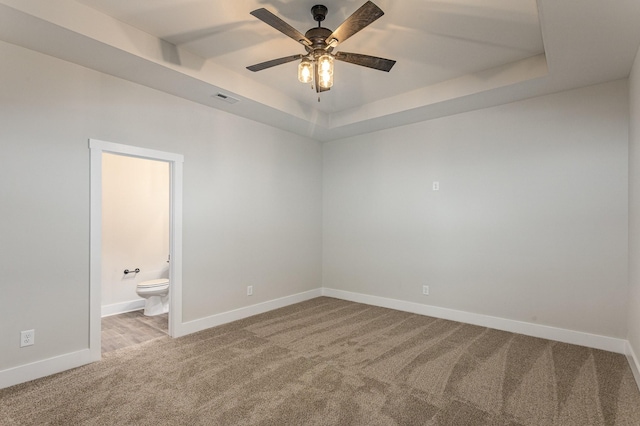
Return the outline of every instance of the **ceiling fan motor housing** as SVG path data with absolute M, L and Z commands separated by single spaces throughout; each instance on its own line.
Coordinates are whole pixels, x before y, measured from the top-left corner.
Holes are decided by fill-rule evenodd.
M 311 12 L 315 21 L 320 22 L 324 20 L 327 14 L 328 10 L 326 6 L 322 5 L 316 5 L 311 8 Z
M 310 47 L 310 52 L 318 49 L 327 50 L 327 45 L 326 41 L 328 37 L 332 34 L 332 30 L 322 27 L 317 27 L 309 30 L 305 33 L 305 37 L 309 39 L 312 43 Z

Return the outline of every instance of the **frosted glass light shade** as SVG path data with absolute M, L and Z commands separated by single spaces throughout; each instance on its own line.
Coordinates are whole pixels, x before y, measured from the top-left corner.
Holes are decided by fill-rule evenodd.
M 333 56 L 326 54 L 318 57 L 318 77 L 319 81 L 317 82 L 320 87 L 328 89 L 333 86 L 333 77 L 334 71 Z
M 312 63 L 304 58 L 300 63 L 298 69 L 298 78 L 300 82 L 305 83 L 309 83 L 312 81 L 313 75 Z

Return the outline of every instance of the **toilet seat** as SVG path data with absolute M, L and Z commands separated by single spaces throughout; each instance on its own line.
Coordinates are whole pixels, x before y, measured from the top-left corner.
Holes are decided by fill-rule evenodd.
M 155 279 L 153 280 L 145 281 L 138 284 L 137 285 L 138 288 L 152 288 L 164 286 L 168 285 L 169 281 L 168 279 Z

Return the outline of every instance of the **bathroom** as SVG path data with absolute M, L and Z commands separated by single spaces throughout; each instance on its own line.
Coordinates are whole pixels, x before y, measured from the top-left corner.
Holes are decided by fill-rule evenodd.
M 102 160 L 102 260 L 101 287 L 102 342 L 103 352 L 116 349 L 168 334 L 168 315 L 170 208 L 170 166 L 168 162 L 158 161 L 108 153 L 103 153 Z

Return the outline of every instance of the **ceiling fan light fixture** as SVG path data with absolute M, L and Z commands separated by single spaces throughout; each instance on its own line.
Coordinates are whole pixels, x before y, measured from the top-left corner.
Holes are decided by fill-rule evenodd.
M 303 58 L 298 67 L 298 80 L 302 83 L 310 83 L 313 78 L 313 68 L 312 62 L 305 58 Z
M 319 72 L 322 73 L 326 73 L 333 74 L 334 65 L 333 62 L 333 57 L 329 54 L 323 54 L 318 58 Z
M 333 57 L 328 53 L 320 56 L 317 61 L 318 73 L 318 80 L 317 84 L 321 87 L 325 89 L 330 89 L 333 85 L 333 80 L 334 68 Z
M 333 85 L 333 74 L 331 74 L 324 72 L 326 73 L 320 73 L 319 76 L 319 83 L 318 81 L 319 86 L 323 88 L 324 89 L 328 89 L 332 87 Z

